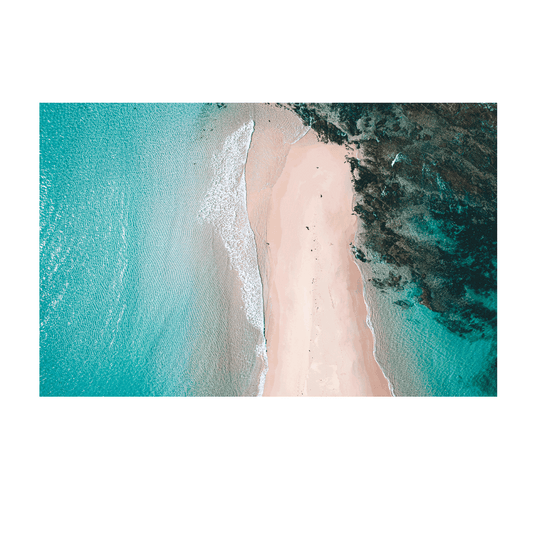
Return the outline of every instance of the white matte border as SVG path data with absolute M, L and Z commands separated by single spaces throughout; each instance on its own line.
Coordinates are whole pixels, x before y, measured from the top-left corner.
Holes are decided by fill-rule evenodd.
M 20 415 L 91 415 L 165 416 L 170 415 L 223 415 L 344 416 L 349 415 L 426 416 L 430 415 L 453 416 L 481 415 L 486 416 L 516 415 L 516 86 L 512 84 L 490 85 L 213 85 L 28 85 L 19 86 L 19 199 L 19 305 L 19 369 L 18 406 Z M 340 102 L 377 103 L 382 102 L 453 103 L 484 102 L 498 104 L 498 396 L 493 398 L 208 398 L 39 397 L 39 106 L 40 102 L 147 102 L 229 102 L 239 103 L 262 102 Z

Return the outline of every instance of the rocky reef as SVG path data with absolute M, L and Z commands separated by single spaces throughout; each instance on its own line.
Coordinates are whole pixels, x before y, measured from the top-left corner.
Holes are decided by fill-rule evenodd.
M 480 336 L 495 335 L 496 328 L 497 190 L 497 113 L 495 104 L 338 104 L 287 104 L 303 121 L 314 129 L 321 141 L 347 145 L 357 148 L 358 157 L 347 157 L 353 176 L 355 199 L 354 211 L 363 223 L 362 240 L 353 250 L 356 258 L 361 261 L 378 262 L 388 266 L 389 275 L 383 279 L 375 278 L 370 279 L 378 289 L 400 291 L 407 285 L 416 286 L 418 301 L 438 314 L 438 320 L 457 335 L 476 334 Z M 398 304 L 404 307 L 412 304 L 404 298 Z

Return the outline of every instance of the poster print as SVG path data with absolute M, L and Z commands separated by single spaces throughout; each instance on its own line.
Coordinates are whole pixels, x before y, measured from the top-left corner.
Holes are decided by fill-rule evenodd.
M 88 104 L 40 104 L 40 396 L 496 396 L 496 220 L 497 104 L 354 104 Z

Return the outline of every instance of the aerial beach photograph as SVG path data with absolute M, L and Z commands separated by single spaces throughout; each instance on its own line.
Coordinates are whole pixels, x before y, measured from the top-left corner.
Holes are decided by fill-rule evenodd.
M 497 106 L 492 103 L 186 103 L 167 104 L 40 103 L 40 396 L 497 396 L 497 170 Z

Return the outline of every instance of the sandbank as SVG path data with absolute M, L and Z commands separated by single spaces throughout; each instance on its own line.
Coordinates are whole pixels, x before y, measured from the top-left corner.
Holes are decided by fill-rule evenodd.
M 349 248 L 356 231 L 356 216 L 352 214 L 353 193 L 349 165 L 345 162 L 346 148 L 319 142 L 313 130 L 292 145 L 283 142 L 274 129 L 256 127 L 246 167 L 247 199 L 250 222 L 256 238 L 265 307 L 265 329 L 269 369 L 266 376 L 264 396 L 391 396 L 388 383 L 373 355 L 373 335 L 367 323 L 367 310 L 363 295 L 363 280 Z M 262 165 L 261 153 L 278 154 L 268 165 Z

